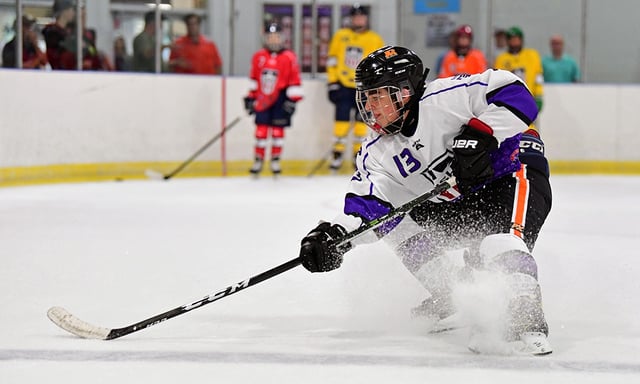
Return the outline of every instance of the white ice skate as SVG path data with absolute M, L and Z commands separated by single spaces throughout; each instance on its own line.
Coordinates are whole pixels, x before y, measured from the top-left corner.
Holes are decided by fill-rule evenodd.
M 275 158 L 270 161 L 270 167 L 274 177 L 277 177 L 281 172 L 281 167 L 280 163 L 279 158 Z
M 543 313 L 538 288 L 538 294 L 533 296 L 522 296 L 514 298 L 509 305 L 508 314 L 505 324 L 496 324 L 490 328 L 473 327 L 470 335 L 468 348 L 475 353 L 508 355 L 533 355 L 540 356 L 550 354 L 553 350 L 548 340 L 548 326 Z
M 506 355 L 528 355 L 541 356 L 550 354 L 553 350 L 548 340 L 547 335 L 541 332 L 525 332 L 519 335 L 517 340 L 511 341 L 507 341 L 499 333 L 483 331 L 473 328 L 469 340 L 468 349 L 473 352 L 479 354 Z
M 336 152 L 334 152 L 333 157 L 330 164 L 330 168 L 331 172 L 335 174 L 341 168 L 343 161 L 343 157 L 342 153 Z
M 423 301 L 421 304 L 411 309 L 411 317 L 415 319 L 425 319 L 428 323 L 429 333 L 440 333 L 455 330 L 464 327 L 463 321 L 453 307 L 450 297 L 437 297 L 431 296 Z
M 257 178 L 259 174 L 262 170 L 263 164 L 263 159 L 259 158 L 256 157 L 254 162 L 252 166 L 249 171 L 254 177 L 255 178 Z
M 520 339 L 517 352 L 534 355 L 546 355 L 552 353 L 553 350 L 548 340 L 547 335 L 541 332 L 525 332 L 520 335 Z

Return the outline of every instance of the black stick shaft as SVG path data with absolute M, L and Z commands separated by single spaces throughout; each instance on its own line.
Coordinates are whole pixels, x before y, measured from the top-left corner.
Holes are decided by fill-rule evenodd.
M 112 329 L 107 336 L 106 340 L 118 338 L 149 327 L 165 321 L 188 312 L 205 305 L 224 298 L 245 289 L 285 272 L 301 264 L 301 260 L 296 258 L 271 269 L 227 287 L 215 293 L 206 296 L 199 300 L 181 306 L 139 322 L 125 327 Z
M 174 170 L 168 174 L 163 177 L 166 181 L 181 171 L 203 152 L 210 146 L 219 139 L 230 129 L 240 121 L 241 117 L 237 117 L 225 127 L 216 135 L 212 138 L 199 149 L 191 156 Z
M 139 322 L 122 328 L 111 329 L 106 339 L 109 340 L 121 337 L 140 330 L 144 329 L 208 304 L 219 300 L 283 273 L 300 265 L 302 261 L 299 257 L 288 261 L 269 270 L 227 287 L 215 293 L 208 295 L 201 299 L 181 306 Z M 446 181 L 435 186 L 431 191 L 424 194 L 415 199 L 400 206 L 394 209 L 387 214 L 379 218 L 366 223 L 357 229 L 349 233 L 337 243 L 343 244 L 394 219 L 410 212 L 413 208 L 447 190 L 455 184 L 455 178 L 452 177 Z

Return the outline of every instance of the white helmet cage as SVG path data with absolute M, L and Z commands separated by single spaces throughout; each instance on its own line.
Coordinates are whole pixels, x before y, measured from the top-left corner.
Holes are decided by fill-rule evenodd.
M 356 93 L 356 103 L 360 114 L 364 122 L 376 132 L 380 134 L 392 134 L 396 133 L 401 129 L 403 122 L 403 115 L 406 103 L 403 101 L 403 97 L 414 96 L 414 89 L 408 81 L 402 81 L 396 86 L 386 85 L 371 89 L 359 90 Z

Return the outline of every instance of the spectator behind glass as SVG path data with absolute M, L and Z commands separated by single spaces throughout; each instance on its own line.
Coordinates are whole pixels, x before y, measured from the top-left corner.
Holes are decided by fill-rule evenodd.
M 508 50 L 497 57 L 494 66 L 497 69 L 504 69 L 516 74 L 519 78 L 523 80 L 534 97 L 539 111 L 543 108 L 543 86 L 544 80 L 542 70 L 542 63 L 538 52 L 535 49 L 523 47 L 524 35 L 522 30 L 518 27 L 514 26 L 507 30 L 507 38 Z
M 80 20 L 82 31 L 81 33 L 82 43 L 81 47 L 82 51 L 82 70 L 100 71 L 104 70 L 106 71 L 113 70 L 113 65 L 106 55 L 98 50 L 96 44 L 96 31 L 86 27 L 86 10 L 82 6 Z M 63 43 L 69 51 L 73 53 L 74 59 L 73 69 L 76 67 L 75 59 L 77 48 L 77 35 L 76 30 L 77 24 L 75 20 L 67 24 L 69 34 Z
M 69 48 L 68 40 L 70 35 L 69 24 L 74 21 L 76 16 L 75 7 L 75 2 L 71 0 L 56 0 L 53 5 L 53 14 L 55 18 L 55 22 L 51 23 L 44 27 L 42 33 L 45 39 L 46 47 L 46 55 L 52 69 L 57 70 L 72 70 L 76 68 L 76 56 Z
M 116 71 L 130 71 L 132 68 L 132 57 L 127 53 L 125 40 L 121 35 L 114 40 L 114 65 Z
M 507 35 L 505 29 L 495 29 L 493 37 L 494 37 L 493 44 L 494 42 L 492 54 L 491 63 L 494 63 L 496 58 L 501 54 L 507 50 Z
M 442 64 L 445 56 L 446 56 L 449 51 L 455 49 L 456 38 L 456 34 L 455 31 L 453 31 L 449 33 L 448 38 L 448 45 L 447 49 L 441 52 L 438 56 L 435 63 L 434 68 L 434 72 L 436 75 L 440 73 L 442 68 Z
M 22 16 L 22 38 L 23 42 L 22 63 L 22 68 L 27 69 L 43 69 L 47 63 L 47 59 L 45 53 L 41 51 L 38 45 L 38 37 L 35 30 L 36 24 L 35 18 L 31 15 L 26 14 Z M 16 41 L 18 37 L 17 30 L 17 19 L 13 26 L 16 33 L 13 39 L 8 42 L 4 47 L 2 51 L 2 66 L 5 68 L 17 68 L 17 63 L 16 57 L 17 51 Z
M 542 62 L 544 78 L 544 81 L 548 83 L 572 83 L 580 81 L 580 72 L 579 67 L 574 58 L 564 53 L 564 41 L 562 36 L 558 35 L 553 35 L 550 39 L 550 43 L 551 55 L 547 55 L 543 57 Z
M 487 68 L 487 63 L 484 54 L 478 49 L 472 48 L 473 36 L 472 28 L 468 25 L 463 25 L 456 30 L 454 34 L 455 37 L 454 48 L 448 52 L 444 57 L 438 77 L 444 78 L 462 74 L 474 74 L 484 72 Z
M 145 25 L 143 31 L 134 38 L 133 45 L 133 71 L 140 72 L 155 72 L 156 51 L 156 32 L 155 11 L 150 11 L 145 14 Z M 166 16 L 161 15 L 161 19 L 162 21 L 166 20 Z
M 169 62 L 169 67 L 171 71 L 176 73 L 197 74 L 221 74 L 222 63 L 216 44 L 202 36 L 200 30 L 201 20 L 200 16 L 193 14 L 188 14 L 183 18 L 187 28 L 187 35 L 177 39 L 172 47 Z

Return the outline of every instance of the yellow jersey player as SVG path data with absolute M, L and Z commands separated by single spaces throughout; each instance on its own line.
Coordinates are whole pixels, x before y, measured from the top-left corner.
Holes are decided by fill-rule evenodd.
M 355 69 L 361 60 L 368 54 L 385 45 L 383 40 L 376 32 L 369 30 L 368 10 L 356 3 L 350 10 L 350 27 L 339 29 L 332 38 L 329 46 L 327 66 L 328 92 L 329 99 L 335 106 L 335 113 L 333 158 L 330 165 L 331 170 L 335 172 L 341 167 L 349 133 L 351 128 L 350 119 L 352 111 L 357 111 L 355 99 L 356 90 L 355 79 Z M 361 119 L 358 113 L 355 113 L 353 150 L 354 158 L 360 147 L 362 141 L 367 133 L 367 126 Z
M 523 47 L 524 36 L 522 30 L 518 27 L 513 26 L 506 31 L 507 39 L 508 49 L 497 57 L 493 68 L 507 70 L 515 74 L 523 80 L 536 100 L 536 105 L 540 111 L 543 105 L 543 84 L 544 82 L 542 64 L 539 54 L 535 49 Z

